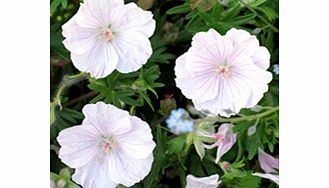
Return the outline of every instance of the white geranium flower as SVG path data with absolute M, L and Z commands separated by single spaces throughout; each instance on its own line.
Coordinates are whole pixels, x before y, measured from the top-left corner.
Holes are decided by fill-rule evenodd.
M 150 171 L 153 160 L 153 156 L 152 152 L 155 146 L 149 125 L 137 117 L 131 116 L 127 112 L 117 108 L 112 105 L 100 102 L 86 105 L 82 110 L 85 117 L 81 125 L 68 128 L 60 132 L 57 139 L 61 147 L 59 151 L 59 158 L 66 164 L 72 168 L 76 168 L 73 176 L 73 180 L 81 185 L 85 188 L 113 188 L 118 184 L 122 184 L 128 187 L 133 185 L 143 179 Z
M 238 30 L 233 28 L 227 32 L 225 36 L 223 36 L 213 29 L 206 32 L 200 32 L 195 35 L 192 40 L 192 45 L 188 51 L 177 59 L 175 68 L 176 80 L 176 84 L 187 98 L 192 99 L 196 109 L 200 110 L 207 114 L 215 115 L 219 114 L 226 117 L 236 114 L 243 108 L 250 108 L 256 105 L 260 100 L 268 89 L 268 84 L 272 79 L 271 73 L 266 71 L 269 66 L 270 55 L 268 51 L 265 47 L 260 46 L 256 37 L 243 30 Z
M 134 3 L 130 3 L 125 5 L 123 0 L 86 0 L 81 5 L 78 11 L 62 28 L 65 39 L 63 42 L 65 46 L 71 53 L 71 58 L 75 67 L 81 71 L 90 73 L 92 77 L 99 78 L 105 77 L 111 73 L 116 69 L 122 73 L 127 73 L 135 71 L 142 67 L 142 65 L 146 63 L 152 52 L 151 44 L 148 38 L 153 35 L 155 28 L 155 21 L 153 15 L 150 11 L 145 11 L 140 8 Z
M 222 181 L 218 181 L 219 177 L 217 174 L 206 177 L 201 177 L 203 178 L 196 177 L 190 174 L 185 178 L 187 179 L 186 188 L 217 188 L 217 187 L 221 182 Z

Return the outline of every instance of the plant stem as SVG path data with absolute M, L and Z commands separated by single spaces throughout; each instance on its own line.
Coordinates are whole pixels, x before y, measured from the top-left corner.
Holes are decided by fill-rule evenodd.
M 167 116 L 164 116 L 162 117 L 151 124 L 151 127 L 153 127 L 157 125 L 157 124 L 161 124 L 162 122 L 166 120 Z
M 278 28 L 277 28 L 272 24 L 265 18 L 261 15 L 255 10 L 254 9 L 254 8 L 250 6 L 246 3 L 241 0 L 239 0 L 243 5 L 252 12 L 258 17 L 272 29 L 273 31 L 278 32 L 279 32 Z
M 81 101 L 89 98 L 94 96 L 98 94 L 98 92 L 94 91 L 92 91 L 88 93 L 80 96 L 65 103 L 63 104 L 66 106 L 73 105 L 71 104 L 77 103 Z
M 279 106 L 275 107 L 274 107 L 268 110 L 258 114 L 247 116 L 232 118 L 224 118 L 216 116 L 214 117 L 206 117 L 201 120 L 203 120 L 210 121 L 216 123 L 216 122 L 221 123 L 234 123 L 244 121 L 250 121 L 256 119 L 261 118 L 273 113 L 277 112 L 279 110 Z
M 158 125 L 158 127 L 166 131 L 174 134 L 174 133 L 167 128 L 160 125 Z
M 61 101 L 61 97 L 62 93 L 66 88 L 71 86 L 77 83 L 86 79 L 87 78 L 85 73 L 81 72 L 81 73 L 75 75 L 69 76 L 65 76 L 59 85 L 58 89 L 55 95 L 54 101 L 52 102 L 55 106 L 58 105 L 62 108 Z

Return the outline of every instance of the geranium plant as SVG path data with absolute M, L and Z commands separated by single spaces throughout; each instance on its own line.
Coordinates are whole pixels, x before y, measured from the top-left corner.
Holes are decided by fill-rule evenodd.
M 139 188 L 174 187 L 193 188 L 222 187 L 251 188 L 279 186 L 279 121 L 278 0 L 180 0 L 51 0 L 50 12 L 51 28 L 51 49 L 50 151 L 51 157 L 50 188 L 74 188 L 79 187 L 94 188 L 130 187 Z

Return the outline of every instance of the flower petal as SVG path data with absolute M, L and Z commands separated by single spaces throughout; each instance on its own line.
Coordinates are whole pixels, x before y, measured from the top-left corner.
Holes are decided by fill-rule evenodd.
M 132 158 L 137 159 L 144 159 L 148 157 L 152 152 L 155 147 L 155 142 L 153 141 L 153 137 L 151 131 L 151 130 L 148 124 L 137 117 L 131 116 L 130 120 L 132 124 L 132 128 L 130 131 L 116 137 L 117 141 L 120 145 L 120 148 Z
M 270 65 L 270 54 L 268 50 L 267 49 L 267 48 L 261 46 L 261 47 L 258 48 L 258 49 L 252 57 L 253 60 L 258 67 L 264 70 L 268 69 Z
M 258 148 L 258 159 L 260 163 L 261 168 L 267 173 L 276 172 L 275 168 L 276 169 L 279 169 L 279 160 L 266 153 L 260 148 Z
M 151 154 L 145 159 L 134 159 L 132 158 L 124 152 L 122 150 L 118 149 L 113 152 L 110 156 L 109 161 L 109 175 L 113 182 L 122 184 L 127 187 L 129 187 L 140 181 L 150 172 L 153 161 L 153 154 Z
M 213 115 L 220 114 L 221 116 L 228 117 L 232 115 L 237 114 L 246 104 L 250 95 L 251 91 L 249 87 L 247 82 L 236 77 L 233 72 L 231 78 L 220 80 L 219 87 L 219 91 L 216 97 L 212 100 L 207 101 L 203 102 L 196 99 L 192 101 L 195 105 L 196 109 L 200 110 L 207 114 Z
M 220 127 L 219 132 L 223 131 L 224 133 L 225 131 L 225 137 L 222 145 L 220 146 L 222 147 L 218 147 L 216 158 L 216 164 L 224 154 L 228 152 L 235 143 L 236 141 L 236 136 L 238 136 L 234 133 L 233 132 L 232 128 L 233 126 L 232 124 L 228 124 L 226 123 L 221 125 L 222 129 Z
M 188 78 L 176 79 L 177 86 L 181 89 L 183 93 L 186 93 L 193 89 L 194 92 L 190 94 L 193 94 L 193 98 L 199 98 L 201 103 L 202 102 L 209 100 L 214 99 L 218 92 L 220 84 L 220 79 L 216 76 L 218 75 L 206 75 L 209 73 L 205 72 L 206 73 L 202 72 L 201 75 L 196 76 Z
M 152 36 L 155 30 L 155 21 L 153 18 L 153 14 L 149 11 L 145 11 L 139 7 L 134 3 L 130 3 L 123 6 L 121 6 L 113 10 L 110 17 L 111 19 L 111 27 L 114 31 L 116 33 L 126 33 L 124 32 L 133 33 L 138 33 L 142 34 L 146 37 L 148 38 L 148 37 Z
M 106 104 L 102 102 L 98 102 L 95 104 L 89 104 L 85 106 L 82 110 L 83 114 L 85 115 L 85 119 L 83 120 L 83 124 L 87 125 L 91 125 L 93 126 L 103 134 L 112 135 L 118 135 L 123 134 L 130 131 L 132 127 L 129 114 L 128 112 L 120 109 L 110 104 Z
M 62 26 L 63 31 L 62 35 L 66 38 L 63 42 L 64 46 L 71 52 L 73 53 L 80 54 L 84 53 L 94 46 L 96 42 L 97 38 L 97 34 L 96 30 L 93 29 L 80 27 L 76 22 L 76 16 L 74 16 L 66 23 Z
M 236 73 L 239 77 L 247 82 L 251 90 L 251 94 L 245 107 L 250 108 L 255 106 L 260 101 L 264 94 L 264 93 L 268 91 L 268 84 L 272 79 L 272 74 L 269 72 L 261 69 L 255 65 L 251 64 L 249 64 L 245 66 L 241 66 L 236 69 L 235 70 L 235 75 Z
M 233 50 L 233 46 L 232 42 L 225 38 L 221 36 L 218 32 L 211 28 L 208 32 L 200 32 L 195 35 L 192 39 L 192 46 L 189 50 L 187 54 L 186 61 L 188 62 L 186 65 L 186 69 L 194 72 L 203 71 L 206 69 L 213 69 L 213 72 L 215 72 L 215 67 L 217 64 L 226 62 L 230 56 Z
M 196 177 L 190 174 L 186 177 L 186 188 L 215 188 L 219 185 L 221 181 L 218 181 L 219 177 L 220 176 L 216 174 L 206 177 Z
M 177 87 L 179 87 L 184 95 L 186 97 L 190 99 L 194 98 L 196 96 L 195 92 L 197 91 L 192 88 L 194 87 L 185 86 L 184 81 L 189 79 L 189 78 L 193 76 L 186 68 L 186 53 L 183 54 L 176 59 L 176 63 L 175 68 L 174 67 L 176 77 L 175 80 Z
M 250 56 L 254 55 L 255 53 L 259 48 L 259 43 L 256 37 L 257 36 L 250 35 L 250 33 L 244 30 L 232 28 L 225 34 L 225 37 L 231 40 L 235 46 L 239 46 L 242 47 L 245 52 Z
M 92 77 L 97 78 L 103 78 L 113 72 L 116 67 L 118 63 L 118 55 L 113 47 L 111 43 L 109 43 L 98 41 L 95 46 L 85 53 L 80 55 L 72 53 L 71 56 L 72 61 L 75 67 L 81 71 L 90 73 Z
M 100 27 L 102 27 L 109 26 L 110 22 L 110 14 L 114 9 L 118 7 L 123 6 L 124 2 L 123 0 L 85 0 L 84 3 L 81 3 L 80 7 L 76 15 L 77 17 L 77 22 L 79 26 L 87 28 L 92 28 L 96 29 Z
M 124 73 L 129 73 L 135 71 L 139 69 L 146 63 L 148 59 L 152 54 L 152 49 L 151 44 L 148 38 L 141 34 L 136 32 L 123 32 L 121 33 L 116 33 L 114 38 L 113 39 L 113 47 L 115 48 L 119 58 L 119 63 L 118 63 L 116 68 L 119 72 Z
M 99 165 L 100 165 L 97 160 L 93 161 L 87 165 L 76 169 L 74 175 L 73 173 L 72 179 L 77 183 L 81 185 L 85 188 L 114 188 L 118 185 L 112 181 L 108 175 L 107 177 L 107 173 L 102 170 Z
M 90 161 L 96 159 L 99 151 L 98 144 L 98 139 L 99 132 L 91 126 L 85 125 L 79 125 L 81 126 L 76 126 L 65 129 L 60 132 L 57 138 L 57 140 L 61 146 L 59 153 L 59 157 L 64 163 L 73 168 L 77 168 L 82 166 L 86 164 Z
M 186 97 L 191 99 L 195 98 L 199 98 L 201 103 L 205 101 L 213 99 L 217 95 L 219 88 L 219 77 L 215 73 L 215 68 L 205 69 L 201 71 L 193 73 L 186 68 L 190 62 L 187 62 L 187 53 L 185 53 L 176 60 L 175 72 L 176 76 L 176 85 L 180 88 L 182 92 Z

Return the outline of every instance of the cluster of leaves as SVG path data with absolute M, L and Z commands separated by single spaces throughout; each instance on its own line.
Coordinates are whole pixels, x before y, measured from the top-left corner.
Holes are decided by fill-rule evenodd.
M 153 53 L 145 66 L 138 71 L 128 74 L 123 74 L 115 72 L 103 79 L 93 79 L 85 75 L 88 79 L 71 87 L 67 87 L 61 93 L 57 93 L 63 76 L 75 74 L 79 72 L 71 65 L 69 53 L 62 44 L 63 39 L 61 26 L 74 15 L 80 5 L 78 0 L 51 0 L 51 47 L 51 79 L 51 131 L 50 144 L 57 147 L 56 136 L 60 130 L 79 124 L 84 119 L 80 109 L 86 104 L 101 101 L 112 104 L 120 108 L 129 109 L 131 114 L 138 113 L 140 117 L 152 125 L 152 131 L 157 145 L 154 151 L 154 163 L 148 176 L 140 183 L 132 186 L 136 188 L 171 187 L 186 187 L 186 175 L 191 174 L 202 177 L 216 174 L 220 175 L 222 182 L 221 187 L 253 188 L 262 187 L 275 187 L 276 185 L 251 175 L 252 172 L 261 171 L 257 159 L 257 148 L 259 147 L 275 155 L 278 154 L 278 112 L 263 117 L 235 123 L 234 131 L 238 134 L 237 142 L 230 151 L 222 157 L 222 161 L 218 164 L 214 163 L 215 150 L 205 150 L 197 146 L 203 144 L 201 139 L 192 134 L 173 135 L 168 129 L 163 121 L 169 113 L 163 113 L 159 107 L 167 104 L 161 100 L 165 94 L 173 94 L 174 98 L 172 100 L 179 107 L 185 108 L 191 102 L 186 99 L 174 85 L 174 75 L 173 70 L 175 59 L 186 51 L 194 34 L 212 28 L 223 34 L 232 27 L 244 29 L 256 35 L 261 45 L 267 47 L 271 54 L 271 65 L 278 64 L 278 0 L 187 0 L 183 1 L 169 0 L 130 0 L 125 2 L 135 2 L 140 6 L 153 12 L 157 24 L 155 33 L 151 38 Z M 70 180 L 72 171 L 60 163 L 57 154 L 52 151 L 51 160 L 51 178 L 56 182 L 63 180 L 70 187 L 79 187 Z M 258 105 L 274 107 L 278 105 L 278 76 L 273 74 L 274 79 L 270 84 L 269 90 Z M 264 111 L 241 110 L 241 115 L 248 116 L 254 116 Z M 254 134 L 248 134 L 249 127 L 256 127 Z M 60 94 L 61 106 L 57 103 L 55 97 Z M 85 95 L 89 97 L 76 101 L 75 99 Z M 224 161 L 230 164 L 228 168 L 223 166 Z M 194 118 L 202 118 L 195 114 Z M 206 126 L 221 126 L 210 124 Z M 91 91 L 93 95 L 88 95 Z
M 123 108 L 125 104 L 137 107 L 144 105 L 144 100 L 154 110 L 150 99 L 147 94 L 148 89 L 150 91 L 158 98 L 158 96 L 154 88 L 162 87 L 165 85 L 154 81 L 160 76 L 159 68 L 156 64 L 152 66 L 147 68 L 142 68 L 140 71 L 128 74 L 120 74 L 119 72 L 115 72 L 103 79 L 99 79 L 91 82 L 88 86 L 90 89 L 99 92 L 99 94 L 89 102 L 94 103 L 100 101 L 104 101 L 105 103 L 109 103 L 121 108 Z

